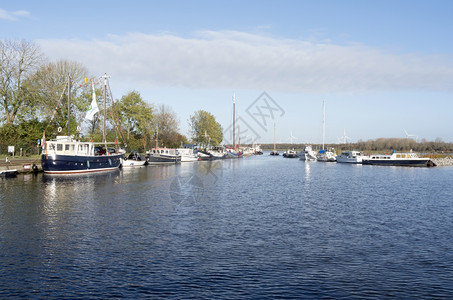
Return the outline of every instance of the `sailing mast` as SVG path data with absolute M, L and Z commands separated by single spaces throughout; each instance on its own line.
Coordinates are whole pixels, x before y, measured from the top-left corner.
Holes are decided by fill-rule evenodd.
M 235 94 L 233 94 L 233 149 L 235 149 Z
M 107 151 L 106 133 L 106 115 L 107 117 L 106 107 L 107 97 L 106 99 L 107 81 L 107 76 L 105 72 L 104 79 L 104 110 L 103 127 L 103 141 L 105 145 L 106 151 Z
M 323 116 L 322 127 L 323 125 L 322 131 L 323 129 L 322 136 L 322 149 L 324 149 L 325 131 L 325 99 L 323 99 Z
M 71 78 L 69 74 L 68 77 L 68 122 L 67 128 L 68 132 L 68 139 L 70 136 L 70 114 L 71 96 Z
M 158 148 L 158 125 L 156 128 L 156 152 Z
M 274 156 L 276 153 L 276 126 L 274 121 Z

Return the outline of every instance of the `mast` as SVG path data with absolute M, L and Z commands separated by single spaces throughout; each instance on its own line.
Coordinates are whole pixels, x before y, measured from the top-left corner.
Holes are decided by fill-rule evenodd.
M 106 147 L 106 116 L 107 114 L 106 109 L 106 105 L 107 99 L 106 99 L 107 81 L 107 76 L 105 72 L 104 79 L 104 110 L 103 127 L 103 140 Z
M 324 149 L 325 135 L 325 99 L 323 99 L 323 111 L 322 128 L 322 149 Z
M 274 124 L 274 155 L 276 152 L 276 130 L 275 121 Z
M 156 128 L 156 152 L 158 148 L 158 125 Z
M 70 135 L 70 114 L 71 96 L 71 78 L 69 74 L 68 77 L 68 118 L 67 122 L 68 122 L 67 128 L 68 132 L 68 139 Z
M 233 149 L 235 149 L 235 94 L 233 94 Z

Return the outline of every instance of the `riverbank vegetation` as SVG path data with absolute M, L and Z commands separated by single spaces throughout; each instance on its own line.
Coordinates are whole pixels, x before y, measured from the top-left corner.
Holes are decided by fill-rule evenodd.
M 394 150 L 398 152 L 406 152 L 413 151 L 419 153 L 423 153 L 430 154 L 435 153 L 439 154 L 446 153 L 453 153 L 453 143 L 448 143 L 444 142 L 439 138 L 434 141 L 428 141 L 424 139 L 419 141 L 409 138 L 379 138 L 377 139 L 364 141 L 360 140 L 356 143 L 336 144 L 329 144 L 325 145 L 325 148 L 334 148 L 338 154 L 342 151 L 353 150 L 359 150 L 369 154 L 374 153 L 389 153 Z M 290 149 L 302 150 L 307 145 L 303 144 L 278 144 L 277 148 L 284 151 Z M 273 144 L 263 144 L 262 149 L 269 150 L 273 149 Z M 321 149 L 323 145 L 317 144 L 311 144 L 314 149 Z

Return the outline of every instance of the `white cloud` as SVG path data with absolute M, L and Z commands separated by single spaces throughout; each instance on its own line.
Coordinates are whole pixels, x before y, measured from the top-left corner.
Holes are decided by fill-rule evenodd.
M 14 11 L 10 12 L 3 9 L 0 9 L 0 19 L 2 19 L 12 21 L 17 21 L 19 17 L 25 17 L 29 15 L 30 14 L 28 11 L 22 10 Z
M 416 90 L 443 91 L 452 89 L 453 63 L 452 57 L 417 54 L 402 54 L 390 53 L 358 44 L 342 45 L 276 38 L 267 36 L 231 31 L 198 31 L 190 38 L 167 34 L 153 34 L 131 33 L 124 36 L 110 35 L 104 39 L 82 40 L 42 40 L 38 41 L 51 60 L 63 58 L 80 62 L 88 67 L 93 74 L 101 74 L 105 72 L 127 81 L 162 87 L 170 86 L 204 88 L 221 88 L 319 92 L 391 90 Z

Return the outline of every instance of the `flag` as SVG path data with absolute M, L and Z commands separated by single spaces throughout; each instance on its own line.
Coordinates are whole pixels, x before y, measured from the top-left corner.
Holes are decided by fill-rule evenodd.
M 93 99 L 90 106 L 85 118 L 91 121 L 92 119 L 93 121 L 94 116 L 98 111 L 99 113 L 99 109 L 97 104 L 95 91 L 94 87 L 94 83 L 92 84 L 93 94 Z
M 45 148 L 45 131 L 43 131 L 43 135 L 41 143 L 42 150 L 46 149 Z

